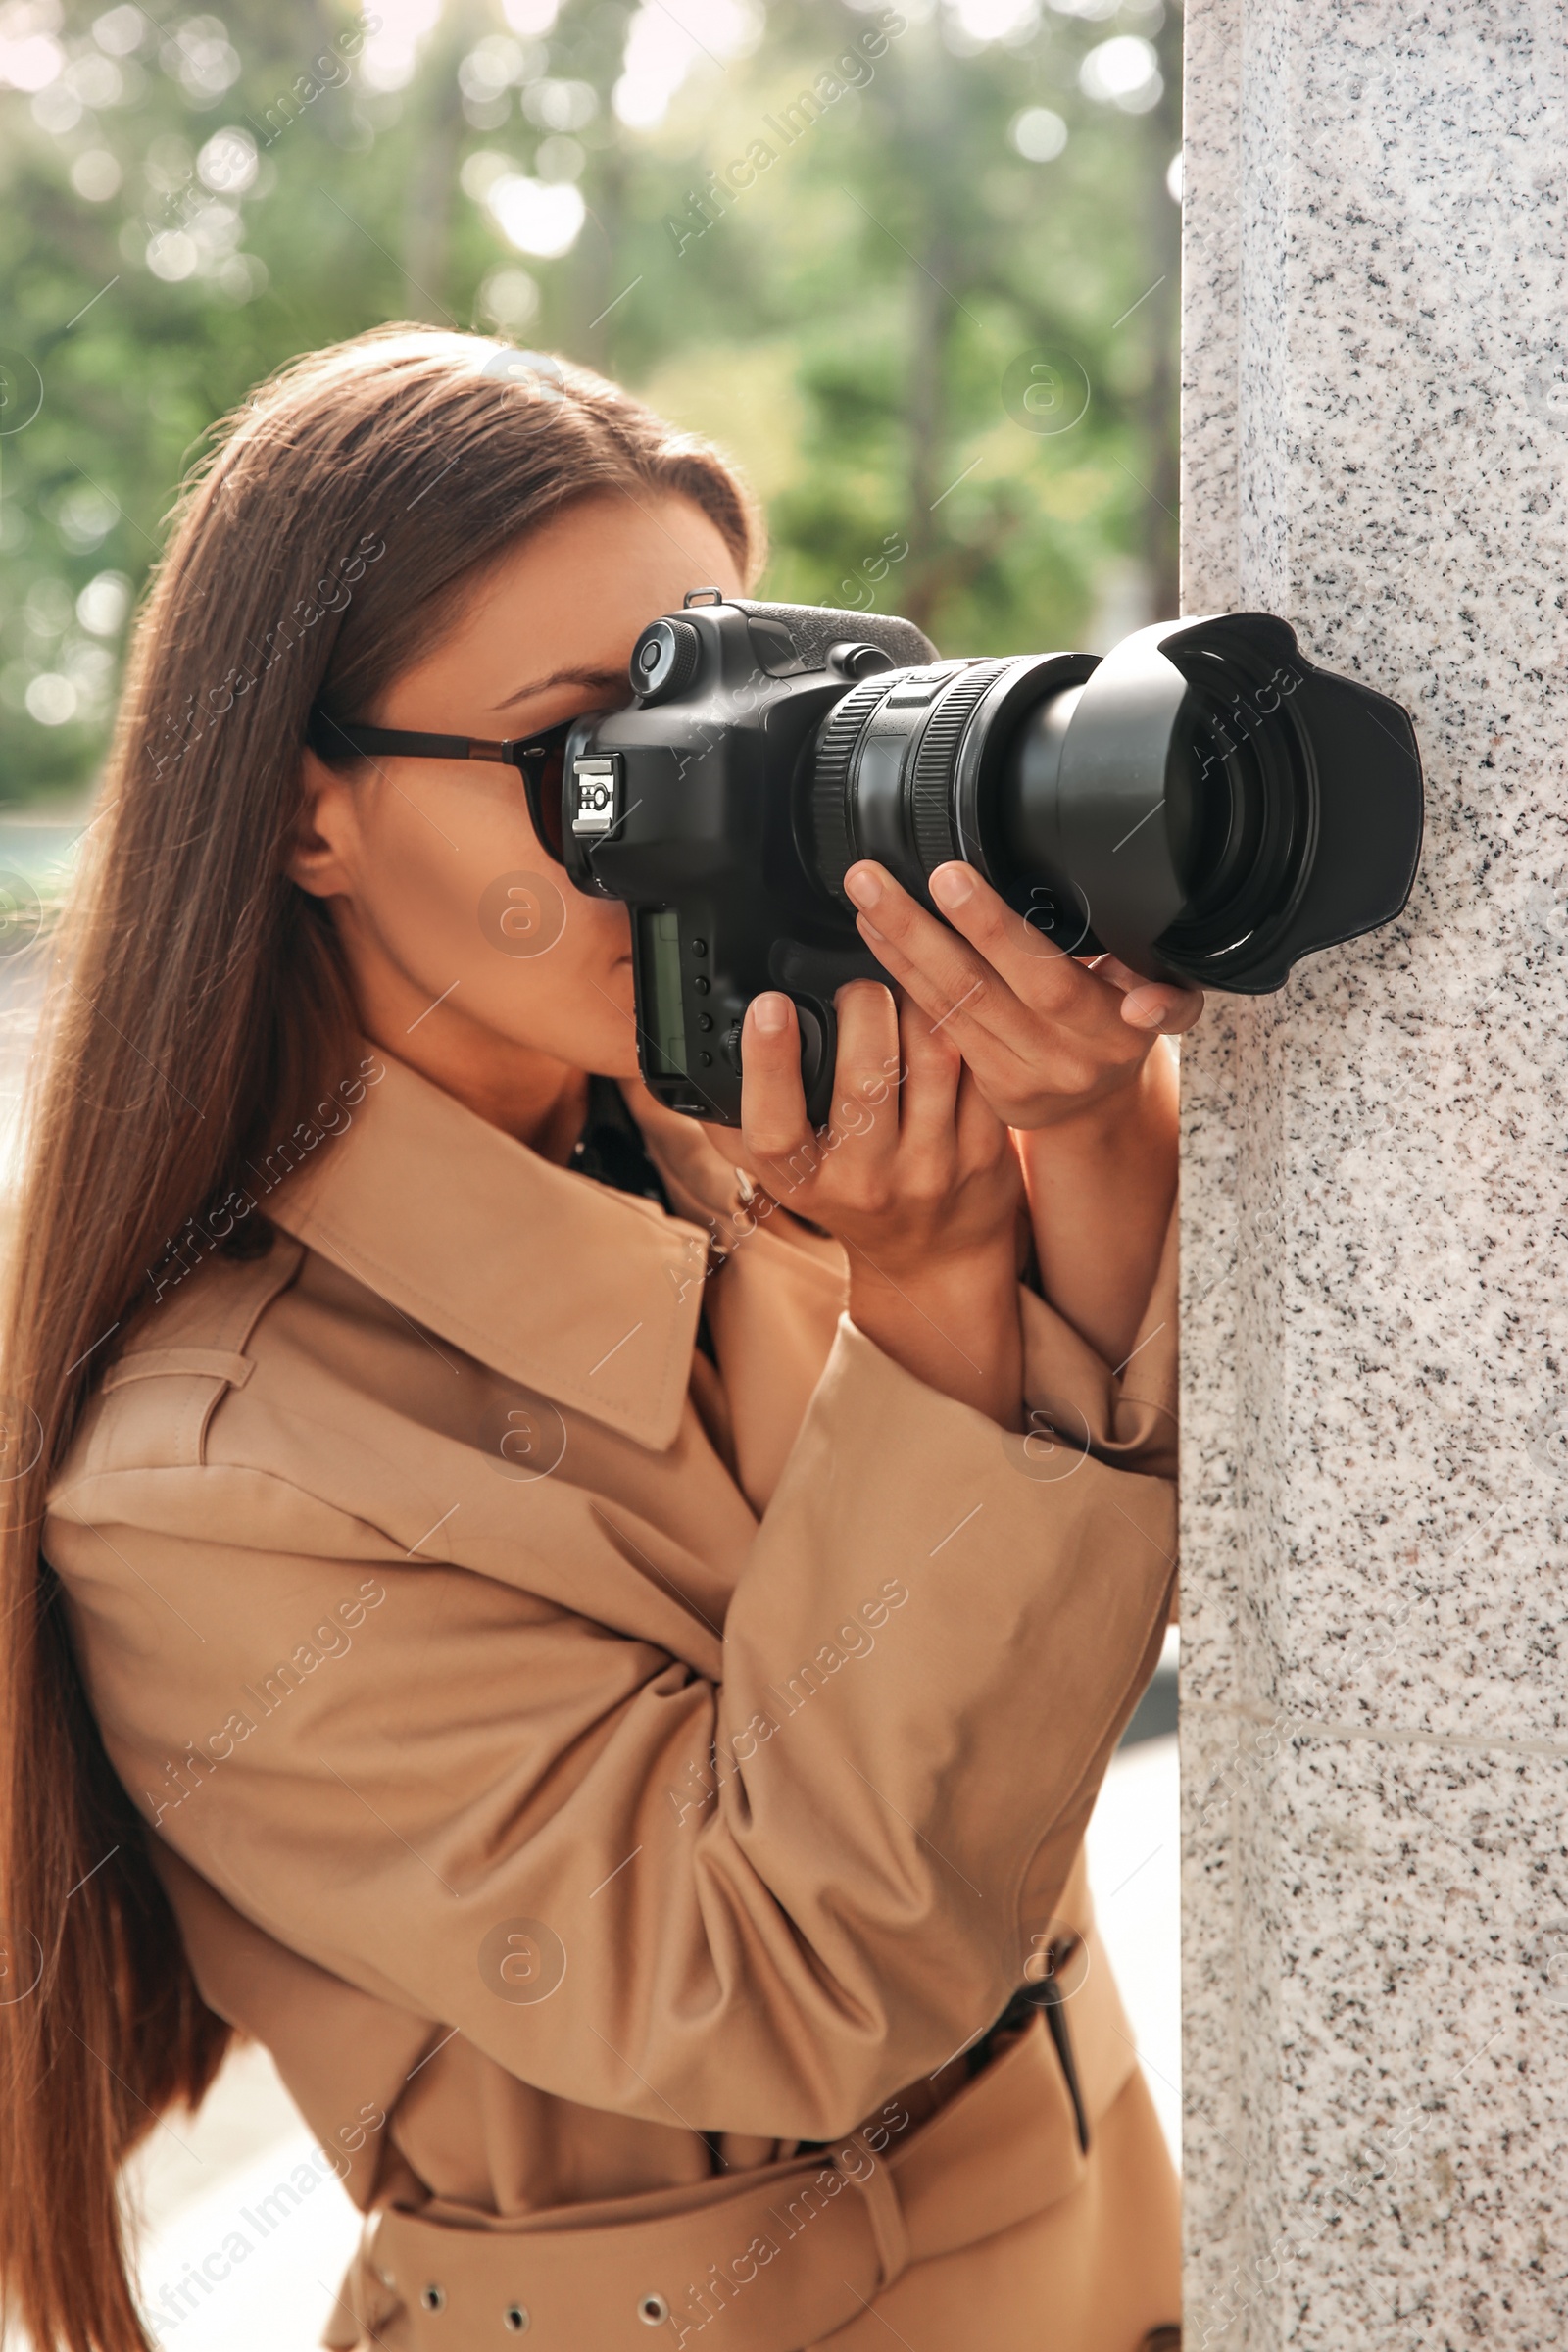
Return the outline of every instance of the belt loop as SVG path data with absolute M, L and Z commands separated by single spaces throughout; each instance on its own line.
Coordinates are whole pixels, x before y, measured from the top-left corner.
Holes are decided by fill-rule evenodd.
M 379 2329 L 400 2306 L 399 2282 L 388 2267 L 390 2252 L 386 2233 L 387 2208 L 374 2208 L 365 2218 L 355 2258 L 351 2265 L 338 2301 L 349 2304 L 360 2330 L 376 2341 Z
M 843 2161 L 850 2148 L 841 2149 L 834 2157 L 834 2165 L 865 2199 L 880 2271 L 878 2292 L 887 2290 L 908 2266 L 910 2255 L 908 2232 L 897 2186 L 890 2169 L 858 2141 L 849 2145 L 870 2158 L 870 2173 L 851 2173 Z

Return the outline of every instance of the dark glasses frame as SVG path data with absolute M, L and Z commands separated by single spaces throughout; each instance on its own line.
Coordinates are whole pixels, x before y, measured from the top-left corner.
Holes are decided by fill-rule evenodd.
M 564 862 L 564 822 L 563 800 L 565 744 L 571 728 L 579 722 L 575 716 L 526 738 L 499 740 L 383 728 L 357 722 L 340 722 L 319 710 L 312 712 L 307 733 L 309 747 L 327 760 L 347 754 L 372 759 L 377 756 L 439 760 L 468 760 L 512 765 L 522 775 L 530 819 L 542 846 L 557 862 Z

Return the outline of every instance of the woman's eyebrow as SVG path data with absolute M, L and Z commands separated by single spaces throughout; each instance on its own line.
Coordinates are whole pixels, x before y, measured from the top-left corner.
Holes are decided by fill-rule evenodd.
M 529 682 L 491 708 L 497 710 L 503 710 L 553 688 L 568 684 L 596 688 L 625 689 L 627 676 L 623 667 L 612 670 L 566 668 Z

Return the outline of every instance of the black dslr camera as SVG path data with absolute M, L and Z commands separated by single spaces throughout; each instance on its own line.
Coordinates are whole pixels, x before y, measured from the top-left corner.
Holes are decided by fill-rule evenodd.
M 797 1004 L 808 1110 L 816 1125 L 828 1118 L 836 1049 L 834 991 L 852 977 L 886 977 L 858 936 L 842 878 L 858 858 L 876 859 L 933 912 L 925 880 L 941 862 L 964 858 L 1057 951 L 1085 957 L 1108 951 L 1141 974 L 1250 995 L 1278 989 L 1298 957 L 1383 925 L 1403 908 L 1417 868 L 1423 810 L 1420 760 L 1408 713 L 1382 694 L 1307 663 L 1286 622 L 1257 612 L 1162 623 L 1137 631 L 1102 658 L 1074 653 L 944 661 L 913 623 L 860 613 L 726 599 L 699 589 L 641 635 L 629 665 L 635 704 L 580 721 L 566 741 L 562 808 L 565 866 L 579 890 L 625 901 L 631 912 L 641 1068 L 652 1092 L 674 1109 L 726 1125 L 740 1124 L 742 1017 L 753 995 L 776 987 Z

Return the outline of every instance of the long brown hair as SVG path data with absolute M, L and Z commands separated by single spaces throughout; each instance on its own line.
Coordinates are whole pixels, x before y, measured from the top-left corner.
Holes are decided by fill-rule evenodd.
M 284 858 L 300 804 L 300 744 L 317 701 L 340 717 L 372 715 L 387 685 L 441 633 L 487 564 L 563 505 L 594 494 L 684 494 L 710 514 L 747 571 L 758 554 L 754 510 L 723 459 L 602 379 L 564 363 L 423 327 L 395 325 L 292 363 L 226 420 L 179 498 L 172 538 L 141 613 L 101 800 L 57 957 L 5 1318 L 0 1445 L 4 1711 L 0 1770 L 0 2264 L 10 2309 L 41 2352 L 146 2352 L 123 2244 L 118 2168 L 167 2106 L 205 2095 L 231 2033 L 202 2002 L 148 1853 L 143 1824 L 109 1765 L 73 1657 L 57 1580 L 38 1550 L 46 1494 L 91 1388 L 202 1213 L 312 1109 L 354 1038 L 354 1012 L 327 917 L 284 876 Z

